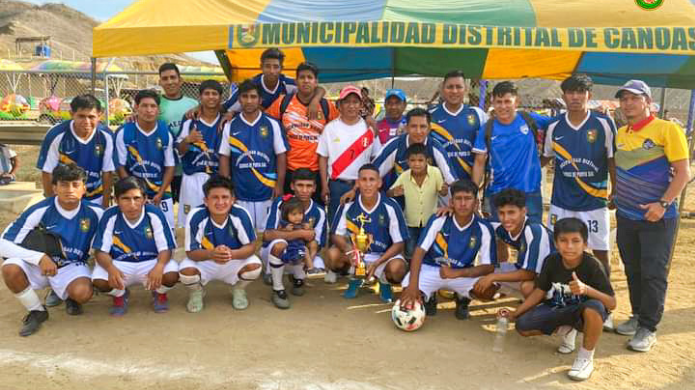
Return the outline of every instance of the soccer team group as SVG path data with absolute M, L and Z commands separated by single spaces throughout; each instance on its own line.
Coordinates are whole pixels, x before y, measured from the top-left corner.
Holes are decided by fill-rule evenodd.
M 307 274 L 323 272 L 326 284 L 348 275 L 344 298 L 355 298 L 365 283 L 378 283 L 381 300 L 392 301 L 392 285 L 401 285 L 400 305 L 406 310 L 421 302 L 428 316 L 436 315 L 438 290 L 455 292 L 457 319 L 468 319 L 471 299 L 491 300 L 503 294 L 517 294 L 524 302 L 514 311 L 501 310 L 522 336 L 562 334 L 561 353 L 573 353 L 578 331 L 584 335 L 569 376 L 576 380 L 588 379 L 593 370 L 593 355 L 603 328 L 613 329 L 610 312 L 617 306 L 609 275 L 609 208 L 617 208 L 618 244 L 628 280 L 633 316 L 614 331 L 629 336 L 628 349 L 646 352 L 656 343 L 656 327 L 662 316 L 667 283 L 667 263 L 677 217 L 674 201 L 689 179 L 688 153 L 683 130 L 650 114 L 651 91 L 643 81 L 631 80 L 616 91 L 629 125 L 616 130 L 612 118 L 588 110 L 593 81 L 585 75 L 572 75 L 561 84 L 567 111 L 553 118 L 519 111 L 518 89 L 511 81 L 496 83 L 492 95 L 492 115 L 463 103 L 467 85 L 461 71 L 446 73 L 441 86 L 442 101 L 428 110 L 416 107 L 406 113 L 407 95 L 400 89 L 386 91 L 384 120 L 374 121 L 367 91 L 351 86 L 343 88 L 335 104 L 324 98 L 325 90 L 318 85 L 319 69 L 309 62 L 298 65 L 295 80 L 282 73 L 284 54 L 279 49 L 266 49 L 261 58 L 261 74 L 240 84 L 223 103 L 223 87 L 213 79 L 200 83 L 198 101 L 182 96 L 179 69 L 172 63 L 162 65 L 159 72 L 163 95 L 148 89 L 136 93 L 134 117 L 114 133 L 99 124 L 103 110 L 93 95 L 81 95 L 71 101 L 72 118 L 48 131 L 38 157 L 46 198 L 25 211 L 3 231 L 1 242 L 2 274 L 8 288 L 28 311 L 19 335 L 30 336 L 48 319 L 47 307 L 65 302 L 67 314 L 79 315 L 95 289 L 113 297 L 111 316 L 126 314 L 131 285 L 143 285 L 151 292 L 154 311 L 168 311 L 167 292 L 180 282 L 190 291 L 186 309 L 194 314 L 204 308 L 205 284 L 216 279 L 232 286 L 232 307 L 243 311 L 249 304 L 245 288 L 259 277 L 272 288 L 272 303 L 282 309 L 291 308 L 284 277 L 287 273 L 290 295 L 303 296 Z M 555 169 L 548 223 L 542 224 L 541 168 L 547 164 Z M 185 260 L 175 262 L 176 226 L 185 229 Z M 34 290 L 50 288 L 45 305 Z M 256 255 L 257 234 L 263 234 L 260 255 Z M 178 221 L 174 220 L 174 200 L 178 201 Z M 93 253 L 94 269 L 87 265 Z

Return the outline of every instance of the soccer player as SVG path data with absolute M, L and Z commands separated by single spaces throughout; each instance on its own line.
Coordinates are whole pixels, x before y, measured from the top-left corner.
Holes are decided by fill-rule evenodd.
M 239 85 L 239 99 L 243 112 L 225 125 L 219 147 L 220 161 L 220 175 L 227 177 L 231 177 L 234 185 L 237 204 L 250 213 L 253 226 L 259 231 L 263 232 L 268 212 L 273 198 L 282 195 L 285 180 L 287 143 L 279 122 L 260 110 L 260 86 L 247 79 Z
M 321 197 L 328 206 L 328 219 L 332 221 L 339 206 L 341 197 L 347 192 L 353 189 L 358 175 L 358 168 L 370 162 L 380 148 L 379 142 L 375 135 L 373 130 L 360 115 L 360 108 L 363 104 L 360 89 L 350 85 L 343 88 L 339 96 L 339 105 L 340 117 L 327 124 L 319 139 L 319 145 L 317 151 L 319 158 L 319 168 L 321 177 L 322 191 Z
M 492 272 L 497 262 L 496 255 L 495 234 L 492 226 L 476 214 L 478 187 L 469 180 L 458 180 L 451 187 L 451 195 L 449 202 L 453 212 L 450 216 L 432 216 L 420 236 L 410 267 L 410 271 L 403 281 L 404 290 L 400 298 L 402 307 L 412 307 L 413 302 L 422 300 L 421 295 L 424 295 L 424 303 L 427 316 L 435 316 L 437 309 L 436 293 L 440 289 L 452 290 L 457 294 L 455 317 L 461 320 L 469 318 L 469 305 L 472 298 L 491 299 L 497 289 L 495 285 L 481 292 L 473 292 L 474 287 L 479 278 Z
M 348 271 L 354 263 L 357 240 L 356 236 L 362 227 L 368 236 L 368 247 L 363 259 L 366 267 L 365 279 L 369 280 L 374 277 L 379 280 L 380 298 L 387 303 L 392 300 L 391 284 L 398 284 L 403 280 L 407 267 L 402 253 L 409 233 L 400 206 L 393 200 L 380 193 L 382 182 L 378 169 L 373 164 L 365 164 L 359 169 L 358 176 L 359 193 L 355 201 L 347 203 L 339 208 L 332 224 L 331 241 L 333 245 L 327 250 L 328 268 L 326 281 L 333 284 L 336 279 L 336 272 Z M 363 280 L 352 278 L 343 297 L 348 298 L 355 298 Z
M 588 246 L 602 263 L 610 281 L 609 243 L 610 223 L 608 208 L 608 181 L 610 173 L 612 191 L 615 191 L 615 161 L 613 157 L 615 133 L 615 125 L 611 118 L 596 113 L 588 109 L 587 105 L 591 96 L 593 81 L 586 75 L 574 75 L 564 80 L 561 85 L 567 112 L 559 116 L 557 120 L 549 125 L 545 138 L 544 156 L 541 160 L 543 166 L 553 159 L 555 169 L 548 225 L 551 231 L 556 221 L 569 217 L 580 218 L 589 228 Z M 607 328 L 612 328 L 612 322 L 609 315 Z
M 92 95 L 86 94 L 75 97 L 70 103 L 71 113 L 71 120 L 65 121 L 50 129 L 43 140 L 36 167 L 42 171 L 42 180 L 44 191 L 44 196 L 49 197 L 54 196 L 53 187 L 52 172 L 58 165 L 74 163 L 85 171 L 87 177 L 85 199 L 96 204 L 108 207 L 110 203 L 112 177 L 115 170 L 113 161 L 114 145 L 112 131 L 99 123 L 102 113 L 101 103 Z
M 170 190 L 170 185 L 174 175 L 175 165 L 173 146 L 173 138 L 164 122 L 157 120 L 160 98 L 156 92 L 151 90 L 141 90 L 136 94 L 135 99 L 137 116 L 135 121 L 123 125 L 116 134 L 117 170 L 120 178 L 135 176 L 145 181 L 147 199 L 160 208 L 166 216 L 169 227 L 174 228 L 173 202 Z
M 245 310 L 249 305 L 245 288 L 261 274 L 261 261 L 254 255 L 256 235 L 248 212 L 240 206 L 235 205 L 234 188 L 230 179 L 222 176 L 214 176 L 204 184 L 205 205 L 192 210 L 186 222 L 185 241 L 186 259 L 180 263 L 180 281 L 190 289 L 187 310 L 192 313 L 200 312 L 203 308 L 204 287 L 210 280 L 220 280 L 232 286 L 232 306 L 238 310 Z
M 74 164 L 61 164 L 54 169 L 51 176 L 54 196 L 45 199 L 30 207 L 5 229 L 0 240 L 0 256 L 5 258 L 2 268 L 2 275 L 8 288 L 29 312 L 23 321 L 19 336 L 28 336 L 36 332 L 49 316 L 34 290 L 50 286 L 60 300 L 66 300 L 66 312 L 71 315 L 78 315 L 82 313 L 81 305 L 89 300 L 93 293 L 87 262 L 91 243 L 97 229 L 98 222 L 103 212 L 101 207 L 83 199 L 85 191 L 86 174 L 83 169 Z M 56 248 L 43 248 L 45 252 L 38 250 L 38 246 L 44 247 L 49 239 L 46 234 L 59 239 L 61 244 Z M 44 244 L 35 246 L 37 241 Z
M 568 374 L 570 379 L 581 381 L 588 379 L 593 371 L 593 360 L 594 352 L 602 332 L 603 324 L 608 315 L 608 311 L 616 308 L 616 301 L 613 290 L 600 262 L 586 252 L 588 236 L 588 231 L 584 222 L 576 218 L 567 218 L 557 221 L 553 233 L 558 252 L 547 257 L 541 273 L 538 277 L 536 287 L 527 299 L 514 311 L 500 310 L 500 315 L 516 321 L 516 330 L 524 337 L 540 335 L 565 334 L 569 331 L 581 331 L 584 335 L 582 345 Z
M 477 134 L 473 150 L 476 154 L 472 179 L 478 185 L 483 185 L 486 169 L 489 168 L 490 180 L 485 191 L 486 202 L 485 207 L 493 221 L 497 219 L 497 213 L 493 204 L 489 202 L 496 194 L 505 189 L 512 188 L 520 190 L 526 193 L 528 217 L 533 221 L 540 223 L 542 219 L 541 172 L 538 143 L 540 129 L 545 129 L 552 119 L 532 113 L 516 112 L 519 103 L 517 86 L 512 82 L 504 81 L 494 86 L 493 93 L 494 120 L 487 122 Z
M 400 89 L 390 89 L 386 91 L 384 103 L 385 117 L 377 122 L 377 134 L 381 145 L 385 144 L 391 139 L 405 132 L 406 124 L 406 119 L 404 113 L 407 106 L 407 98 L 405 92 Z
M 432 137 L 441 143 L 445 149 L 454 169 L 454 176 L 460 179 L 470 179 L 474 162 L 474 155 L 471 151 L 474 145 L 476 135 L 481 132 L 488 116 L 479 108 L 466 105 L 463 101 L 466 93 L 466 86 L 463 72 L 459 70 L 448 72 L 444 77 L 442 92 L 444 102 L 431 111 L 432 129 Z
M 621 108 L 629 123 L 619 129 L 616 138 L 617 151 L 615 155 L 617 179 L 615 203 L 617 208 L 617 243 L 627 276 L 632 316 L 627 322 L 616 327 L 616 333 L 634 336 L 628 343 L 628 349 L 647 353 L 656 342 L 657 327 L 663 316 L 670 264 L 669 260 L 673 247 L 678 221 L 677 205 L 673 203 L 690 179 L 689 152 L 684 132 L 672 122 L 655 118 L 650 112 L 651 92 L 647 84 L 639 80 L 631 80 L 618 90 L 616 97 L 620 99 Z
M 164 93 L 161 97 L 159 111 L 158 119 L 165 122 L 174 140 L 178 138 L 181 128 L 182 122 L 187 111 L 198 106 L 198 102 L 194 99 L 183 95 L 182 90 L 183 81 L 178 66 L 173 63 L 164 63 L 159 68 L 159 84 L 162 88 Z M 175 172 L 171 185 L 173 202 L 178 202 L 182 183 L 183 170 L 180 161 L 177 160 Z
M 317 151 L 320 136 L 326 124 L 338 117 L 338 112 L 333 104 L 325 99 L 319 99 L 320 107 L 317 118 L 312 120 L 308 107 L 319 95 L 321 90 L 318 86 L 319 69 L 313 64 L 304 62 L 297 66 L 297 91 L 280 97 L 266 110 L 267 113 L 281 122 L 289 143 L 289 149 L 287 155 L 287 178 L 285 185 L 284 192 L 288 194 L 291 190 L 289 186 L 293 172 L 301 168 L 307 168 L 316 173 L 317 181 L 317 191 L 314 196 L 316 201 L 323 203 L 320 197 L 322 185 L 319 180 L 319 167 Z
M 127 312 L 129 296 L 128 287 L 137 284 L 141 284 L 152 293 L 154 311 L 159 314 L 169 310 L 167 292 L 178 282 L 178 263 L 171 258 L 176 246 L 175 239 L 163 213 L 158 207 L 146 203 L 145 189 L 141 179 L 130 176 L 117 181 L 114 187 L 116 205 L 106 210 L 100 222 L 93 245 L 96 252 L 96 263 L 92 276 L 92 281 L 96 289 L 113 297 L 113 304 L 110 310 L 111 316 L 122 316 Z
M 289 231 L 280 228 L 281 216 L 281 208 L 285 201 L 285 197 L 279 197 L 275 199 L 270 209 L 263 238 L 264 242 L 261 251 L 261 257 L 265 266 L 264 282 L 273 286 L 272 302 L 279 308 L 289 308 L 289 302 L 281 276 L 288 270 L 293 274 L 293 285 L 290 291 L 295 295 L 302 295 L 305 276 L 304 265 L 288 265 L 282 262 L 281 257 L 287 247 L 287 243 L 292 240 L 301 239 L 310 247 L 323 248 L 326 243 L 326 232 L 327 224 L 325 210 L 311 199 L 316 189 L 315 174 L 305 168 L 296 171 L 292 178 L 291 189 L 302 204 L 304 216 L 304 222 L 309 224 L 309 229 L 302 228 Z M 311 257 L 314 269 L 324 268 L 323 261 L 317 252 Z M 313 269 L 309 269 L 310 274 Z
M 184 226 L 187 215 L 190 210 L 203 204 L 203 197 L 202 186 L 212 175 L 218 173 L 219 161 L 217 151 L 221 138 L 218 128 L 221 119 L 220 108 L 222 85 L 214 80 L 204 80 L 199 87 L 201 107 L 201 113 L 197 119 L 188 119 L 184 121 L 179 135 L 176 141 L 176 147 L 181 159 L 184 175 L 182 180 L 180 208 L 178 212 L 178 220 L 179 226 Z

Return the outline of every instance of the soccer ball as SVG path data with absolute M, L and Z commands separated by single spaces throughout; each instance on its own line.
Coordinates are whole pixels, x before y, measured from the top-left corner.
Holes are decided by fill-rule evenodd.
M 415 302 L 413 308 L 409 310 L 401 307 L 400 300 L 397 300 L 394 305 L 391 313 L 392 319 L 397 328 L 409 332 L 417 330 L 423 325 L 425 318 L 425 312 L 423 304 L 419 302 Z

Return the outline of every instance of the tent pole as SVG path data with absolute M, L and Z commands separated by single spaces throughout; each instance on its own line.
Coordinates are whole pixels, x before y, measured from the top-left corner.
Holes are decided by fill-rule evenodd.
M 480 86 L 479 85 L 480 90 L 479 103 L 479 108 L 486 112 L 485 108 L 486 92 L 487 85 L 486 80 L 480 78 L 479 82 Z
M 686 125 L 686 136 L 690 136 L 689 145 L 689 156 L 692 156 L 695 143 L 695 137 L 693 137 L 693 128 L 695 117 L 695 89 L 691 91 L 688 117 Z M 679 233 L 681 222 L 681 217 L 684 207 L 688 185 L 686 185 L 682 191 L 679 200 L 679 215 L 676 228 L 675 235 L 672 245 L 667 270 L 667 275 L 670 269 Z
M 94 95 L 96 94 L 96 65 L 97 59 L 93 57 L 91 59 L 91 94 Z
M 392 48 L 391 57 L 392 64 L 391 67 L 392 67 L 391 71 L 392 75 L 391 80 L 391 89 L 394 89 L 395 87 L 395 74 L 396 66 L 395 62 L 396 62 L 395 48 Z
M 662 119 L 666 119 L 664 118 L 665 108 L 665 104 L 667 91 L 666 87 L 662 87 L 661 89 L 662 95 L 661 93 L 659 112 L 659 117 Z

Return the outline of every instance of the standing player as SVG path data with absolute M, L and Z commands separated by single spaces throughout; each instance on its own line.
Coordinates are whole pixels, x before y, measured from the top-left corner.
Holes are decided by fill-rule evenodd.
M 289 267 L 281 261 L 280 256 L 287 247 L 287 243 L 292 240 L 301 239 L 309 246 L 315 244 L 319 249 L 326 245 L 326 213 L 312 198 L 316 187 L 314 174 L 309 170 L 304 168 L 296 171 L 290 184 L 292 190 L 303 206 L 304 222 L 309 224 L 310 229 L 297 229 L 290 231 L 280 229 L 281 209 L 285 201 L 283 197 L 276 198 L 271 206 L 266 225 L 266 229 L 263 235 L 263 246 L 261 250 L 261 257 L 266 268 L 266 272 L 264 276 L 264 283 L 273 285 L 273 303 L 280 308 L 289 308 L 289 302 L 282 280 L 282 276 L 287 268 L 292 268 L 293 282 L 292 291 L 295 296 L 301 294 L 304 285 L 305 273 L 303 265 L 296 265 Z M 324 268 L 323 261 L 317 254 L 312 260 L 314 268 Z
M 331 269 L 327 272 L 326 281 L 334 284 L 336 277 L 335 272 L 347 271 L 354 263 L 356 236 L 362 227 L 368 236 L 368 247 L 363 259 L 366 267 L 366 281 L 374 277 L 379 280 L 380 298 L 388 303 L 391 299 L 391 284 L 398 284 L 403 280 L 407 267 L 403 254 L 405 242 L 408 238 L 408 232 L 404 217 L 400 207 L 394 200 L 380 193 L 382 182 L 376 167 L 371 164 L 365 164 L 359 169 L 358 178 L 359 193 L 354 202 L 350 202 L 340 207 L 332 224 L 331 239 L 332 245 L 327 252 L 328 265 Z M 358 279 L 350 279 L 348 290 L 342 295 L 346 298 L 355 298 L 363 281 Z
M 163 213 L 158 207 L 146 203 L 145 188 L 140 179 L 131 176 L 119 180 L 114 187 L 117 205 L 106 210 L 100 222 L 93 246 L 96 251 L 96 263 L 92 276 L 93 285 L 100 291 L 113 297 L 113 305 L 109 312 L 113 316 L 122 316 L 127 312 L 129 296 L 128 287 L 135 284 L 141 284 L 152 293 L 154 311 L 158 313 L 166 312 L 168 308 L 167 292 L 178 282 L 178 263 L 171 258 L 176 246 L 175 239 Z
M 465 78 L 463 72 L 459 70 L 448 72 L 444 77 L 442 92 L 444 102 L 431 111 L 432 129 L 431 135 L 444 146 L 454 169 L 454 176 L 460 179 L 471 179 L 474 157 L 471 151 L 474 145 L 476 135 L 481 132 L 484 125 L 487 120 L 487 115 L 479 108 L 466 105 L 463 102 L 466 92 Z
M 234 204 L 234 188 L 230 179 L 220 176 L 213 176 L 203 187 L 205 205 L 192 210 L 186 222 L 185 239 L 186 259 L 180 263 L 180 281 L 190 289 L 187 310 L 192 313 L 200 312 L 203 308 L 204 287 L 210 280 L 220 280 L 232 286 L 232 306 L 239 311 L 248 308 L 248 301 L 245 289 L 253 280 L 257 279 L 261 272 L 261 261 L 254 255 L 256 235 L 248 212 L 241 207 Z
M 145 181 L 147 199 L 160 208 L 166 216 L 169 226 L 173 229 L 174 225 L 173 204 L 170 189 L 170 185 L 174 174 L 175 164 L 173 148 L 173 139 L 166 125 L 162 122 L 157 120 L 160 99 L 158 94 L 151 90 L 140 90 L 135 97 L 137 116 L 135 122 L 127 123 L 117 132 L 116 137 L 117 168 L 120 178 L 135 176 Z
M 179 226 L 184 226 L 187 214 L 190 210 L 203 204 L 203 197 L 202 186 L 212 175 L 217 173 L 219 165 L 217 150 L 221 138 L 218 128 L 221 117 L 219 112 L 222 92 L 222 85 L 214 80 L 204 80 L 199 87 L 201 110 L 201 115 L 196 119 L 189 119 L 184 122 L 180 133 L 176 141 L 176 147 L 181 159 L 184 175 L 182 180 L 180 208 L 178 212 L 178 220 Z
M 453 290 L 457 295 L 455 317 L 461 320 L 469 318 L 469 306 L 474 286 L 480 277 L 493 272 L 496 262 L 495 234 L 491 225 L 476 214 L 478 187 L 469 180 L 455 181 L 451 188 L 450 206 L 454 214 L 450 216 L 432 216 L 421 235 L 414 253 L 409 273 L 403 281 L 404 289 L 400 299 L 402 307 L 411 308 L 414 301 L 421 301 L 421 294 L 424 295 L 425 307 L 427 316 L 435 316 L 437 309 L 436 292 L 440 289 Z M 493 286 L 482 293 L 475 292 L 478 298 L 490 299 L 497 289 Z M 476 256 L 479 261 L 475 264 Z
M 91 298 L 93 292 L 87 263 L 91 243 L 97 229 L 98 222 L 103 212 L 101 207 L 83 199 L 86 178 L 84 170 L 73 164 L 61 165 L 52 171 L 52 182 L 54 197 L 50 197 L 30 207 L 6 228 L 0 240 L 0 256 L 5 258 L 2 268 L 2 275 L 8 288 L 29 312 L 20 331 L 20 336 L 28 336 L 36 332 L 44 321 L 48 320 L 48 313 L 34 290 L 50 286 L 59 299 L 66 300 L 66 312 L 71 315 L 77 315 L 83 313 L 81 305 Z M 40 251 L 38 247 L 46 247 L 47 241 L 54 241 L 57 236 L 62 245 L 56 245 L 51 248 L 42 248 L 45 252 Z
M 71 111 L 71 120 L 62 122 L 49 130 L 43 141 L 37 162 L 37 168 L 42 171 L 42 180 L 45 197 L 54 196 L 52 189 L 52 172 L 58 165 L 74 163 L 85 171 L 87 177 L 85 199 L 108 208 L 110 202 L 112 178 L 115 168 L 113 162 L 114 145 L 112 131 L 99 123 L 102 113 L 101 103 L 92 95 L 86 94 L 75 97 L 70 103 Z
M 260 87 L 248 79 L 239 85 L 239 99 L 243 112 L 225 125 L 219 147 L 220 161 L 220 174 L 233 179 L 237 203 L 250 213 L 253 226 L 259 231 L 263 231 L 266 218 L 273 198 L 282 195 L 285 178 L 287 145 L 279 122 L 260 111 Z
M 398 136 L 405 132 L 406 124 L 406 120 L 404 113 L 407 106 L 407 98 L 405 92 L 400 89 L 390 89 L 386 91 L 384 104 L 385 116 L 382 120 L 377 122 L 377 134 L 381 145 L 386 144 L 389 140 Z
M 601 261 L 610 281 L 609 245 L 610 221 L 607 204 L 609 198 L 608 187 L 609 173 L 611 181 L 611 189 L 615 192 L 615 161 L 613 157 L 615 125 L 610 118 L 590 111 L 587 106 L 593 85 L 592 79 L 584 75 L 574 75 L 563 81 L 561 87 L 568 111 L 549 125 L 545 138 L 543 165 L 554 159 L 555 170 L 548 226 L 553 229 L 555 222 L 561 219 L 571 217 L 579 218 L 587 225 L 589 234 L 588 245 L 595 256 Z M 610 315 L 605 326 L 609 329 L 613 327 Z

